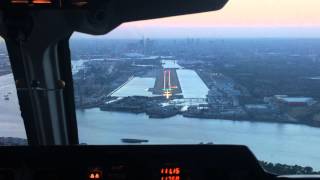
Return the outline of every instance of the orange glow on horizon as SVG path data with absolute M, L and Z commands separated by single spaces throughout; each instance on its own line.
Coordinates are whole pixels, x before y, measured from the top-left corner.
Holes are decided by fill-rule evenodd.
M 164 18 L 156 20 L 151 20 L 128 23 L 127 26 L 143 27 L 148 26 L 162 26 L 185 27 L 207 27 L 224 26 L 228 27 L 239 26 L 307 26 L 320 26 L 320 13 L 319 9 L 320 5 L 320 0 L 310 0 L 306 1 L 300 0 L 230 0 L 222 10 L 211 12 L 192 15 L 181 16 L 168 18 Z

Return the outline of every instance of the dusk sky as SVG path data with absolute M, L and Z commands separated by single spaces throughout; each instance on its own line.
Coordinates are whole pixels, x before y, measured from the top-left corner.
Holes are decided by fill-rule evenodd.
M 152 38 L 177 37 L 181 38 L 190 37 L 271 37 L 320 37 L 320 0 L 229 0 L 228 4 L 220 11 L 174 17 L 128 23 L 122 25 L 106 36 L 112 38 L 139 38 L 143 36 Z

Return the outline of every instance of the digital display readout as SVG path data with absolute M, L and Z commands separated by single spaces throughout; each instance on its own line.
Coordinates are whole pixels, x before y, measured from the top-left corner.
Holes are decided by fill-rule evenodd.
M 161 180 L 180 180 L 181 178 L 181 168 L 179 167 L 169 167 L 165 168 L 161 168 L 160 170 Z

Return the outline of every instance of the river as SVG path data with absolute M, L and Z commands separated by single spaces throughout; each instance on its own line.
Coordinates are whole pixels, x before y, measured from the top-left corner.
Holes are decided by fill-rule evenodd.
M 120 144 L 120 138 L 137 138 L 148 139 L 150 144 L 197 144 L 201 142 L 212 142 L 216 144 L 243 144 L 249 146 L 256 155 L 258 159 L 289 164 L 308 165 L 320 170 L 320 129 L 303 125 L 255 122 L 248 122 L 224 120 L 216 120 L 189 118 L 185 118 L 179 115 L 174 117 L 163 119 L 150 119 L 144 114 L 137 114 L 114 112 L 106 112 L 95 108 L 82 111 L 77 110 L 77 114 L 79 127 L 80 141 L 91 144 Z
M 139 138 L 148 139 L 150 144 L 197 144 L 201 142 L 212 142 L 216 144 L 243 144 L 249 146 L 259 159 L 277 163 L 296 164 L 306 166 L 310 166 L 320 171 L 320 128 L 309 127 L 305 125 L 253 122 L 245 122 L 225 120 L 209 120 L 190 118 L 185 118 L 181 116 L 177 116 L 165 119 L 150 119 L 144 114 L 136 114 L 113 112 L 107 112 L 94 108 L 95 109 L 77 110 L 77 114 L 80 142 L 84 142 L 90 144 L 120 144 L 120 138 Z M 17 101 L 13 82 L 12 75 L 0 76 L 0 136 L 8 136 L 25 137 L 23 125 Z M 9 93 L 10 101 L 4 100 L 3 96 Z

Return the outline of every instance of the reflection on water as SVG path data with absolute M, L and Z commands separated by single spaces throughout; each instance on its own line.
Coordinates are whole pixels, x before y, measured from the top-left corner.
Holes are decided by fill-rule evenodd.
M 127 82 L 112 94 L 112 96 L 120 97 L 137 96 L 150 96 L 148 97 L 154 96 L 150 90 L 148 90 L 154 87 L 155 79 L 156 78 L 149 78 L 133 77 L 133 78 L 128 80 L 128 82 Z
M 183 69 L 179 69 L 178 71 L 177 69 L 177 73 L 181 87 L 183 96 L 185 98 L 207 98 L 207 95 L 209 90 L 208 88 L 202 80 L 194 70 Z
M 290 164 L 308 165 L 320 170 L 320 129 L 303 125 L 286 124 L 253 122 L 246 122 L 223 120 L 209 120 L 189 118 L 185 118 L 181 116 L 177 116 L 165 119 L 150 119 L 144 114 L 136 114 L 100 111 L 99 109 L 90 109 L 82 111 L 78 110 L 77 113 L 79 127 L 80 141 L 92 144 L 121 144 L 120 138 L 135 138 L 148 139 L 150 144 L 197 144 L 201 142 L 212 142 L 216 144 L 244 144 L 250 147 L 257 157 L 262 160 Z

